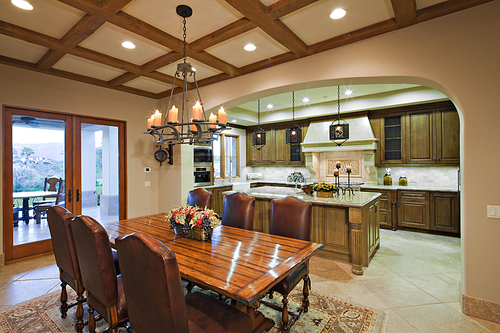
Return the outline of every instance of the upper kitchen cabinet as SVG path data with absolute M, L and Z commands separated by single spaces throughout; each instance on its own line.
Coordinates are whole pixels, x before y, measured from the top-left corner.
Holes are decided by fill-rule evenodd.
M 449 165 L 458 165 L 460 156 L 459 142 L 460 130 L 458 114 L 451 102 L 441 102 L 429 104 L 399 108 L 391 110 L 376 111 L 370 114 L 371 123 L 374 128 L 374 132 L 380 140 L 380 146 L 376 153 L 376 165 L 382 165 L 402 164 L 415 165 L 444 164 Z
M 247 165 L 289 165 L 304 164 L 304 158 L 302 153 L 300 144 L 286 144 L 286 131 L 289 126 L 285 126 L 284 124 L 273 124 L 269 125 L 261 126 L 266 133 L 266 145 L 259 150 L 252 145 L 253 132 L 256 130 L 256 127 L 251 127 L 247 128 Z M 302 138 L 304 138 L 307 130 L 307 125 L 303 124 L 299 124 L 302 129 Z

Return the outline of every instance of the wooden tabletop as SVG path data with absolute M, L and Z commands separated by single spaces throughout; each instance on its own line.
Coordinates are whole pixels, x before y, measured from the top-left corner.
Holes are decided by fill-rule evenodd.
M 165 213 L 119 221 L 104 225 L 113 245 L 115 239 L 134 232 L 143 232 L 153 236 L 175 252 L 182 278 L 236 300 L 248 306 L 262 298 L 269 289 L 290 273 L 302 263 L 308 261 L 313 254 L 324 247 L 320 244 L 224 226 L 220 226 L 214 229 L 211 241 L 199 241 L 176 235 L 164 218 Z

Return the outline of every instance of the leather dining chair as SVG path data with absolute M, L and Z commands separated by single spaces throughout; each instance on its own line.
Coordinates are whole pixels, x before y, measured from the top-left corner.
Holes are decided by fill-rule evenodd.
M 235 227 L 252 231 L 253 230 L 254 214 L 255 202 L 255 198 L 249 196 L 242 192 L 238 192 L 225 196 L 224 200 L 224 204 L 221 225 Z
M 211 209 L 212 207 L 212 193 L 202 188 L 199 188 L 189 191 L 187 199 L 187 205 L 193 206 L 204 207 Z
M 66 318 L 68 309 L 73 306 L 77 305 L 76 317 L 77 321 L 75 326 L 76 332 L 81 333 L 84 325 L 83 320 L 83 306 L 84 298 L 83 296 L 84 288 L 72 232 L 71 227 L 71 223 L 74 218 L 73 214 L 63 207 L 57 206 L 53 206 L 48 209 L 47 213 L 47 217 L 56 263 L 59 269 L 61 284 L 61 304 L 60 309 L 62 318 Z M 67 306 L 67 297 L 66 284 L 74 289 L 77 294 L 77 303 Z
M 175 254 L 166 246 L 149 235 L 142 233 L 135 233 L 116 240 L 116 246 L 122 272 L 123 284 L 127 301 L 131 328 L 137 333 L 164 332 L 180 333 L 207 332 L 252 332 L 252 321 L 250 316 L 230 305 L 202 293 L 197 292 L 184 295 L 180 274 Z
M 75 218 L 71 224 L 78 260 L 80 264 L 82 278 L 86 291 L 87 301 L 89 316 L 89 333 L 95 333 L 95 326 L 94 309 L 107 321 L 109 327 L 109 332 L 116 333 L 119 325 L 123 326 L 126 322 L 128 318 L 128 314 L 121 276 L 117 274 L 113 259 L 113 255 L 107 232 L 102 225 L 89 216 L 82 215 Z
M 291 196 L 280 199 L 274 199 L 271 201 L 270 234 L 309 241 L 310 239 L 312 204 Z M 296 320 L 299 320 L 297 315 L 289 321 L 289 315 L 287 307 L 289 294 L 302 279 L 303 281 L 303 296 L 302 305 L 299 314 L 308 311 L 309 302 L 308 300 L 310 285 L 310 280 L 308 274 L 308 267 L 305 263 L 301 265 L 272 288 L 270 292 L 270 297 L 275 290 L 283 296 L 282 305 L 278 310 L 282 311 L 282 331 L 289 332 L 290 328 Z M 268 305 L 273 306 L 266 302 L 262 302 Z

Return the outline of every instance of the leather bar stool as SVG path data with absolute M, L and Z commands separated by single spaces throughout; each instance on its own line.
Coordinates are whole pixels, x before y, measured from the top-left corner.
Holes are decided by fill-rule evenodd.
M 249 315 L 223 302 L 202 293 L 190 293 L 184 296 L 180 274 L 175 254 L 166 246 L 152 237 L 143 233 L 133 233 L 115 241 L 122 272 L 123 283 L 128 306 L 131 328 L 138 333 L 165 332 L 179 333 L 208 332 L 218 333 L 231 332 L 250 332 L 252 328 L 252 321 Z
M 249 196 L 242 192 L 238 192 L 228 195 L 224 199 L 224 204 L 221 225 L 235 227 L 248 230 L 253 230 L 255 199 Z

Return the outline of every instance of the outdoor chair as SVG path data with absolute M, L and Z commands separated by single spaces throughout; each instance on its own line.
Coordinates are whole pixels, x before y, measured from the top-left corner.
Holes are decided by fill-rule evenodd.
M 33 208 L 34 214 L 36 221 L 37 224 L 40 224 L 41 220 L 42 214 L 46 214 L 47 210 L 51 207 L 55 206 L 56 205 L 60 206 L 64 206 L 65 190 L 65 181 L 61 179 L 59 183 L 59 186 L 57 190 L 57 195 L 55 201 L 50 201 L 45 202 L 41 201 L 33 204 Z

